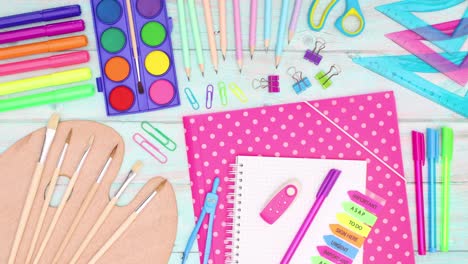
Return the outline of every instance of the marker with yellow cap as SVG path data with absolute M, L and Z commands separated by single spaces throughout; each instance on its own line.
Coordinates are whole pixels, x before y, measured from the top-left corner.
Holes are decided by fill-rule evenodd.
M 0 83 L 0 96 L 17 93 L 48 87 L 61 85 L 74 83 L 89 80 L 91 79 L 92 75 L 90 68 L 80 68 L 78 69 L 70 70 L 51 74 L 19 80 L 2 83 Z
M 449 247 L 449 222 L 450 185 L 450 170 L 453 153 L 453 129 L 448 127 L 441 127 L 441 139 L 442 143 L 441 148 L 442 189 L 442 218 L 441 225 L 442 229 L 441 234 L 441 246 L 440 250 L 443 252 L 447 252 Z

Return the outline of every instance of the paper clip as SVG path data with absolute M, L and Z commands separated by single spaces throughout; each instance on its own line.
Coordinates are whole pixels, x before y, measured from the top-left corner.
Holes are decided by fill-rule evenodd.
M 315 65 L 319 65 L 323 57 L 323 56 L 319 54 L 325 47 L 326 46 L 324 40 L 318 37 L 315 43 L 315 46 L 313 50 L 308 49 L 305 53 L 304 58 L 305 59 L 315 64 Z
M 296 94 L 299 94 L 303 92 L 310 87 L 311 87 L 311 83 L 309 79 L 306 77 L 304 78 L 301 71 L 297 71 L 295 67 L 290 67 L 287 72 L 293 79 L 295 82 L 294 86 L 293 84 L 293 89 L 295 90 Z
M 209 84 L 206 89 L 206 100 L 205 105 L 207 109 L 211 109 L 212 107 L 213 100 L 214 94 L 214 89 L 213 85 Z
M 167 163 L 168 159 L 166 155 L 162 152 L 157 147 L 152 144 L 144 137 L 139 133 L 135 133 L 132 138 L 136 143 L 152 156 L 158 161 L 162 164 L 163 164 Z
M 200 107 L 199 103 L 196 98 L 192 91 L 189 87 L 186 87 L 184 90 L 185 93 L 189 102 L 194 110 L 198 110 Z
M 222 81 L 218 83 L 219 97 L 220 97 L 221 105 L 226 106 L 228 104 L 228 100 L 226 84 Z
M 331 77 L 341 74 L 341 69 L 336 65 L 332 65 L 327 73 L 324 73 L 324 71 L 321 71 L 315 75 L 315 79 L 318 80 L 321 85 L 323 89 L 326 89 L 332 85 Z M 333 71 L 334 68 L 334 73 Z
M 243 91 L 238 85 L 233 82 L 232 81 L 229 85 L 229 88 L 236 97 L 243 103 L 249 102 L 248 101 L 248 99 Z
M 149 122 L 145 121 L 141 123 L 141 128 L 153 138 L 156 140 L 167 149 L 170 151 L 175 151 L 177 147 L 176 143 L 163 133 L 157 128 L 153 126 L 152 126 Z M 153 133 L 153 131 L 155 132 L 157 133 Z

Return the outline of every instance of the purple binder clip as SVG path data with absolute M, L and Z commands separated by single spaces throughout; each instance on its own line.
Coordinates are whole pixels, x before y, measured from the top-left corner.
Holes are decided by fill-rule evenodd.
M 315 64 L 315 65 L 319 65 L 323 57 L 323 56 L 319 54 L 321 50 L 323 50 L 325 47 L 325 42 L 323 39 L 319 38 L 318 38 L 315 43 L 315 46 L 313 50 L 308 49 L 305 54 L 304 56 L 304 60 L 305 59 Z
M 276 93 L 280 92 L 279 81 L 279 75 L 272 75 L 268 76 L 268 89 L 269 93 Z

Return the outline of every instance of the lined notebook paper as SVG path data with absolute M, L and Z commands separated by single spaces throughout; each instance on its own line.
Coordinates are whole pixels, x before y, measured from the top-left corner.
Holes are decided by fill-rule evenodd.
M 365 193 L 366 181 L 366 161 L 360 161 L 284 158 L 250 157 L 240 155 L 237 159 L 236 189 L 234 215 L 234 226 L 233 263 L 278 263 L 283 256 L 315 200 L 317 191 L 328 172 L 333 168 L 341 170 L 342 172 L 331 192 L 325 201 L 290 263 L 295 264 L 311 263 L 311 257 L 320 255 L 316 247 L 325 244 L 323 237 L 331 233 L 328 225 L 337 223 L 336 214 L 343 211 L 341 204 L 349 199 L 347 193 L 350 189 Z M 272 225 L 267 224 L 260 216 L 261 211 L 279 189 L 289 182 L 293 182 L 299 189 L 296 199 L 280 218 Z M 362 248 L 354 259 L 354 263 L 362 263 Z

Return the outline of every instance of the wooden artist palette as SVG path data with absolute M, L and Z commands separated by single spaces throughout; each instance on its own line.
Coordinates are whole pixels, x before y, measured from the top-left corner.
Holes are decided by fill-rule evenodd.
M 172 20 L 167 16 L 166 0 L 131 0 L 132 12 L 138 52 L 141 80 L 144 90 L 139 90 L 137 86 L 138 80 L 137 69 L 133 54 L 129 20 L 125 0 L 91 0 L 92 9 L 101 69 L 101 77 L 97 79 L 98 90 L 104 93 L 108 115 L 119 115 L 158 110 L 180 105 L 180 101 L 171 40 L 170 36 L 172 29 Z
M 117 151 L 104 179 L 64 253 L 59 263 L 67 263 L 71 258 L 109 200 L 109 190 L 119 171 L 125 175 L 130 168 L 121 168 L 124 152 L 124 143 L 120 135 L 111 128 L 95 122 L 83 121 L 69 121 L 60 123 L 46 163 L 44 172 L 19 251 L 16 263 L 24 263 L 29 246 L 44 198 L 44 194 L 58 160 L 62 148 L 69 130 L 73 129 L 69 150 L 63 165 L 61 175 L 72 175 L 90 137 L 95 135 L 95 141 L 67 204 L 45 251 L 40 263 L 51 263 L 53 258 L 90 187 L 95 181 L 114 146 L 118 144 Z M 125 264 L 167 263 L 172 251 L 177 232 L 177 207 L 174 191 L 170 184 L 166 184 L 162 190 L 148 205 L 124 234 L 112 246 L 97 263 Z M 2 181 L 0 185 L 0 242 L 0 262 L 6 264 L 34 169 L 41 151 L 46 129 L 40 129 L 18 141 L 0 156 L 0 170 L 2 174 Z M 111 236 L 119 226 L 154 189 L 161 181 L 162 177 L 156 177 L 148 182 L 127 206 L 115 207 L 112 212 L 81 257 L 78 263 L 88 263 L 89 260 Z M 50 206 L 44 224 L 48 226 L 56 209 Z M 39 242 L 43 239 L 45 232 L 44 228 L 39 237 Z

